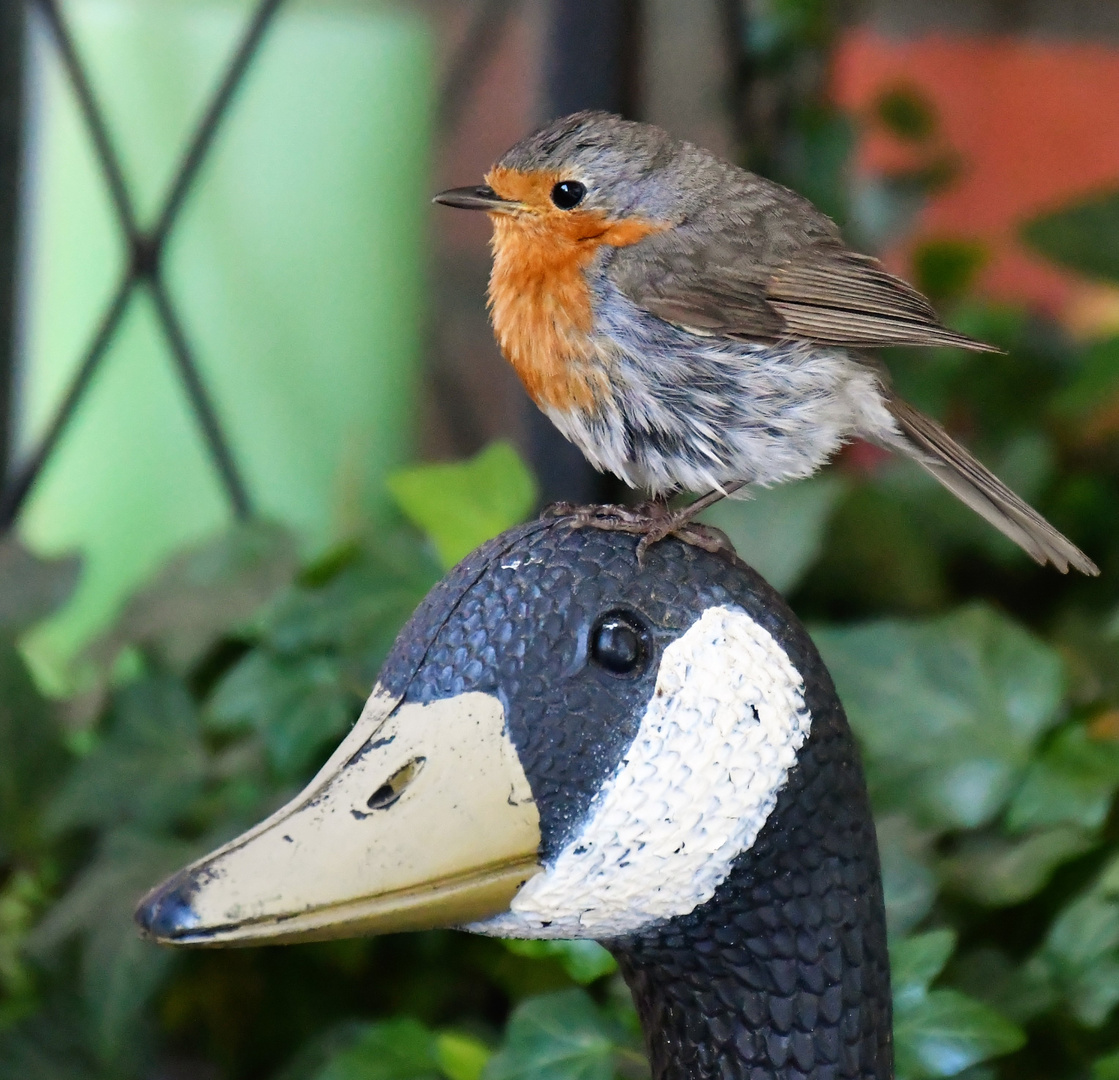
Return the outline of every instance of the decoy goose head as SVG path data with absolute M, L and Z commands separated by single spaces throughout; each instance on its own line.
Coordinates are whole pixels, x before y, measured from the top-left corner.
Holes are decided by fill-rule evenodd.
M 888 964 L 877 848 L 857 753 L 830 678 L 809 638 L 779 596 L 743 563 L 669 539 L 637 560 L 634 536 L 587 529 L 562 518 L 533 522 L 480 547 L 432 590 L 398 638 L 360 720 L 305 791 L 259 826 L 169 879 L 143 899 L 136 916 L 144 933 L 162 943 L 201 946 L 289 941 L 452 925 L 499 936 L 596 938 L 613 950 L 634 993 L 656 1078 L 888 1078 L 892 1073 Z

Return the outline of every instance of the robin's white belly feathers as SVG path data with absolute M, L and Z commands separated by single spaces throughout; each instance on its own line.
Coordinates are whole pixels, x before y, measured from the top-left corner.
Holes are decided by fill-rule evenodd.
M 760 344 L 703 336 L 653 318 L 638 309 L 603 276 L 594 282 L 596 351 L 609 381 L 610 398 L 600 401 L 598 411 L 545 409 L 560 431 L 580 448 L 596 468 L 613 473 L 630 485 L 659 494 L 680 490 L 703 492 L 740 480 L 763 485 L 810 476 L 852 437 L 863 436 L 890 444 L 897 438 L 896 424 L 884 404 L 876 373 L 841 350 L 800 341 Z

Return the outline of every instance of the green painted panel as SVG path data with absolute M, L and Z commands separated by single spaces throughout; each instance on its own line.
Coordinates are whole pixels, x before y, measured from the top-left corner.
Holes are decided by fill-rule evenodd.
M 430 188 L 427 169 L 432 81 L 430 39 L 422 21 L 397 7 L 307 1 L 282 7 L 189 198 L 167 253 L 167 279 L 228 437 L 259 512 L 296 527 L 307 551 L 314 551 L 383 512 L 383 474 L 408 458 L 423 312 L 423 239 Z M 80 419 L 25 511 L 21 532 L 41 552 L 81 549 L 88 564 L 75 604 L 34 637 L 37 663 L 56 669 L 111 616 L 119 602 L 169 551 L 216 528 L 226 517 L 224 496 L 189 418 L 169 356 L 145 300 L 135 311 Z M 119 271 L 121 256 L 102 186 L 58 63 L 40 40 L 34 147 L 28 364 L 24 379 L 23 446 L 51 414 Z M 145 220 L 152 220 L 190 130 L 245 24 L 244 0 L 71 0 L 67 7 Z

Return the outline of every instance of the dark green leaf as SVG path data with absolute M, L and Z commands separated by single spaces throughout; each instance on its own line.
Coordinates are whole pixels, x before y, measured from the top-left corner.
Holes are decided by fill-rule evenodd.
M 514 1010 L 508 1025 L 503 1045 L 490 1061 L 484 1073 L 485 1080 L 609 1080 L 613 1077 L 616 1036 L 612 1026 L 582 990 L 572 990 L 531 999 Z
M 1069 1010 L 1083 1024 L 1090 1027 L 1099 1027 L 1119 1001 L 1119 860 L 1113 859 L 1089 888 L 1063 910 L 1053 922 L 1035 961 L 1064 992 Z
M 575 982 L 586 985 L 617 970 L 616 962 L 609 952 L 596 942 L 588 939 L 570 940 L 559 939 L 555 940 L 509 939 L 504 942 L 505 947 L 515 954 L 532 958 L 555 959 Z
M 1062 730 L 1045 750 L 1030 766 L 1008 809 L 1007 826 L 1016 830 L 1067 823 L 1090 829 L 1098 828 L 1106 818 L 1114 792 L 1119 783 L 1119 743 L 1090 738 L 1083 726 L 1075 725 Z
M 829 520 L 822 552 L 804 581 L 804 587 L 833 604 L 886 610 L 923 612 L 937 607 L 943 602 L 945 590 L 943 571 L 930 536 L 921 530 L 903 501 L 876 487 L 865 485 L 854 487 L 848 496 L 841 500 Z
M 913 265 L 918 287 L 935 303 L 944 304 L 956 300 L 967 291 L 988 259 L 987 249 L 978 241 L 957 239 L 924 240 L 913 253 Z
M 874 104 L 875 111 L 879 120 L 892 134 L 907 141 L 920 142 L 927 140 L 935 133 L 937 123 L 935 109 L 932 103 L 920 88 L 912 85 L 898 85 L 885 90 L 879 94 Z
M 871 775 L 880 791 L 894 790 L 898 803 L 922 813 L 931 824 L 947 827 L 973 827 L 991 819 L 1006 801 L 1038 737 L 1056 720 L 1063 687 L 1062 664 L 1055 653 L 1006 618 L 985 607 L 974 606 L 942 618 L 922 622 L 889 620 L 850 629 L 819 630 L 813 634 L 833 675 L 852 724 L 867 750 Z
M 80 1003 L 67 996 L 39 1013 L 9 1028 L 0 1027 L 0 1076 L 17 1080 L 105 1080 L 105 1075 L 89 1045 L 88 1032 L 83 1029 Z
M 986 944 L 953 958 L 952 979 L 953 987 L 984 1002 L 1015 1023 L 1026 1024 L 1056 1005 L 1058 996 L 1049 973 L 1044 965 L 1031 960 L 1023 964 L 1017 962 L 1001 949 Z
M 955 949 L 956 935 L 952 930 L 944 929 L 890 942 L 891 980 L 895 1009 L 905 1009 L 926 996 L 932 982 L 940 974 Z
M 68 761 L 54 711 L 37 690 L 21 658 L 10 641 L 0 636 L 0 862 L 14 854 L 29 856 L 45 844 L 39 828 L 47 797 L 57 785 Z
M 961 840 L 950 857 L 941 862 L 941 876 L 957 891 L 987 906 L 1009 906 L 1023 901 L 1041 890 L 1057 867 L 1094 847 L 1097 841 L 1081 829 L 1057 827 L 1022 836 L 1009 838 L 996 835 L 972 835 Z
M 182 671 L 197 660 L 218 637 L 245 624 L 259 609 L 293 578 L 297 567 L 294 537 L 277 526 L 256 522 L 236 526 L 216 539 L 172 559 L 145 588 L 136 594 L 126 605 L 115 627 L 89 649 L 92 659 L 107 667 L 125 645 L 139 645 L 158 654 L 173 670 Z
M 49 808 L 48 823 L 55 831 L 82 826 L 109 825 L 126 821 L 155 825 L 166 824 L 188 808 L 200 792 L 208 768 L 195 706 L 184 685 L 170 675 L 150 677 L 122 688 L 114 698 L 106 733 L 91 753 L 77 763 Z
M 937 891 L 936 877 L 927 860 L 930 836 L 914 827 L 907 817 L 901 814 L 876 815 L 875 824 L 880 854 L 888 928 L 892 937 L 905 934 L 926 916 L 932 907 Z
M 133 918 L 134 907 L 143 894 L 167 875 L 210 846 L 205 839 L 193 846 L 154 838 L 129 830 L 108 834 L 95 857 L 30 936 L 27 948 L 40 957 L 56 953 L 61 945 L 76 938 L 82 943 L 82 996 L 89 1021 L 91 1041 L 99 1058 L 107 1062 L 127 1058 L 145 1007 L 168 974 L 178 955 L 139 938 Z
M 80 571 L 82 561 L 75 555 L 46 560 L 28 551 L 13 534 L 0 538 L 0 634 L 9 635 L 23 630 L 60 608 L 74 591 Z
M 438 1080 L 440 1074 L 436 1038 L 429 1030 L 415 1020 L 395 1019 L 367 1025 L 357 1033 L 351 1044 L 338 1052 L 313 1075 L 315 1080 Z
M 278 774 L 286 778 L 296 777 L 307 768 L 316 751 L 345 731 L 355 718 L 360 704 L 343 684 L 340 664 L 336 657 L 312 654 L 298 659 L 278 657 L 260 648 L 244 657 L 219 684 L 210 702 L 209 717 L 214 728 L 234 731 L 249 728 L 259 731 L 263 737 L 272 763 Z
M 1021 1029 L 985 1005 L 953 990 L 933 990 L 925 998 L 895 1012 L 896 1073 L 900 1080 L 954 1076 L 980 1062 L 1015 1051 L 1025 1043 L 1025 1036 Z
M 1053 261 L 1089 276 L 1119 283 L 1119 191 L 1107 191 L 1081 200 L 1063 209 L 1037 217 L 1023 227 L 1022 234 L 1026 243 Z
M 724 499 L 703 514 L 703 520 L 723 530 L 728 536 L 740 556 L 780 591 L 789 592 L 798 584 L 805 572 L 819 555 L 828 518 L 846 487 L 839 475 L 829 474 L 794 484 L 752 491 L 749 499 Z
M 499 440 L 468 461 L 451 464 L 425 465 L 399 471 L 388 478 L 389 489 L 405 515 L 433 540 L 444 568 L 449 568 L 480 544 L 527 517 L 536 503 L 537 493 L 534 479 L 511 444 Z

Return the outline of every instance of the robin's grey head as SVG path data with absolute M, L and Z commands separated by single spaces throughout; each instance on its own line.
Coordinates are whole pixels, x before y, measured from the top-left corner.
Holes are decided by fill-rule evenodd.
M 707 173 L 726 167 L 705 151 L 677 140 L 656 126 L 628 121 L 606 112 L 583 111 L 556 120 L 523 139 L 505 153 L 486 176 L 487 187 L 453 189 L 436 197 L 437 202 L 530 218 L 545 218 L 557 223 L 567 214 L 599 224 L 632 221 L 670 225 L 680 222 L 691 207 Z

